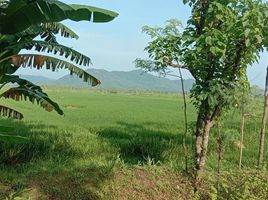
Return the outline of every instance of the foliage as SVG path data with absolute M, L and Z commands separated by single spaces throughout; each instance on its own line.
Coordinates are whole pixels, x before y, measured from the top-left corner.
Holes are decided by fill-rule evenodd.
M 57 0 L 35 0 L 31 1 L 27 0 L 8 0 L 8 5 L 1 9 L 0 22 L 0 32 L 3 34 L 12 34 L 17 33 L 23 31 L 29 27 L 33 25 L 38 25 L 41 23 L 46 23 L 64 21 L 62 20 L 69 19 L 74 21 L 78 21 L 85 20 L 95 22 L 108 22 L 114 19 L 118 14 L 111 11 L 106 10 L 94 7 L 84 5 L 70 4 L 69 5 Z
M 181 52 L 182 43 L 181 42 L 181 34 L 179 30 L 182 25 L 177 19 L 173 19 L 168 21 L 167 20 L 168 24 L 163 28 L 157 27 L 155 28 L 147 26 L 143 26 L 143 32 L 147 33 L 152 39 L 152 40 L 149 44 L 145 49 L 149 54 L 149 59 L 145 60 L 141 59 L 136 59 L 135 62 L 136 66 L 146 71 L 156 71 L 162 74 L 166 74 L 168 65 L 169 67 L 173 58 L 178 63 L 181 55 L 177 52 Z M 175 65 L 171 67 L 176 67 Z
M 207 199 L 216 200 L 223 200 L 227 199 L 236 200 L 242 199 L 249 200 L 264 200 L 268 198 L 268 184 L 266 180 L 267 178 L 267 173 L 258 171 L 251 170 L 249 171 L 239 172 L 235 171 L 231 172 L 223 172 L 219 183 L 214 181 L 215 180 L 210 180 L 212 184 L 210 189 L 206 192 L 205 190 L 203 194 Z
M 255 1 L 251 0 L 235 1 L 231 0 L 227 1 L 185 0 L 184 3 L 187 3 L 192 9 L 192 14 L 187 23 L 187 26 L 180 32 L 180 23 L 173 20 L 169 22 L 164 28 L 151 28 L 146 26 L 143 30 L 152 37 L 152 40 L 145 49 L 149 54 L 150 60 L 136 59 L 136 65 L 149 71 L 156 71 L 165 72 L 167 67 L 182 68 L 188 69 L 194 78 L 196 82 L 191 91 L 191 98 L 198 111 L 196 130 L 196 142 L 195 157 L 197 176 L 201 174 L 204 167 L 210 129 L 213 125 L 215 120 L 221 116 L 224 111 L 235 104 L 235 94 L 238 89 L 247 87 L 248 83 L 246 72 L 247 66 L 258 60 L 261 51 L 268 47 L 268 3 L 264 3 L 259 0 Z
M 22 100 L 29 100 L 34 103 L 35 101 L 48 111 L 55 110 L 59 115 L 64 115 L 58 104 L 51 100 L 45 92 L 38 86 L 26 80 L 21 79 L 17 76 L 12 75 L 21 67 L 27 67 L 39 69 L 44 68 L 52 70 L 53 72 L 59 69 L 68 69 L 71 73 L 76 75 L 93 86 L 100 84 L 100 81 L 76 65 L 81 65 L 88 66 L 91 62 L 90 58 L 70 48 L 58 43 L 56 39 L 56 34 L 60 34 L 62 37 L 79 39 L 77 35 L 67 27 L 59 22 L 65 19 L 77 21 L 86 20 L 96 22 L 107 22 L 112 20 L 119 14 L 106 10 L 89 6 L 77 5 L 68 5 L 59 1 L 37 0 L 32 1 L 22 0 L 13 0 L 9 1 L 1 1 L 0 8 L 0 80 L 1 88 L 10 83 L 15 84 L 19 87 L 10 88 L 0 95 L 2 97 L 13 99 L 17 101 Z M 4 116 L 20 119 L 24 116 L 13 109 L 2 106 L 0 113 Z M 70 62 L 46 55 L 38 54 L 22 54 L 18 53 L 23 49 L 28 50 L 34 50 L 38 52 L 44 52 L 60 56 L 72 62 Z M 40 36 L 41 40 L 36 40 L 37 36 Z
M 255 2 L 249 1 L 237 2 L 239 1 L 213 1 L 209 3 L 202 14 L 199 8 L 202 1 L 184 1 L 193 6 L 193 14 L 183 32 L 180 32 L 181 25 L 179 21 L 170 19 L 164 28 L 157 27 L 155 28 L 147 26 L 143 27 L 143 31 L 150 35 L 152 40 L 145 49 L 149 54 L 150 60 L 137 59 L 135 64 L 139 67 L 151 71 L 159 71 L 164 72 L 169 67 L 178 67 L 188 69 L 196 80 L 196 84 L 192 90 L 192 96 L 197 108 L 201 102 L 207 99 L 213 110 L 218 103 L 224 106 L 230 105 L 230 97 L 233 91 L 229 89 L 236 89 L 242 85 L 247 85 L 247 80 L 245 70 L 247 65 L 257 61 L 259 54 L 267 44 L 267 23 L 268 17 L 267 8 L 267 4 L 263 4 L 259 1 Z M 205 21 L 200 22 L 200 18 Z

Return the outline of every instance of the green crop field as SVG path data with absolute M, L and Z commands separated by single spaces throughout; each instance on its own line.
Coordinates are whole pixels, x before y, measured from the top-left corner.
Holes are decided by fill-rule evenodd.
M 24 113 L 25 118 L 21 121 L 1 120 L 0 126 L 9 126 L 0 133 L 4 135 L 13 134 L 21 137 L 15 141 L 3 136 L 0 142 L 0 199 L 11 199 L 17 197 L 24 199 L 134 199 L 138 194 L 141 199 L 178 199 L 178 196 L 187 193 L 187 186 L 181 188 L 177 187 L 184 180 L 183 175 L 184 160 L 182 144 L 182 137 L 184 129 L 183 106 L 183 100 L 180 95 L 143 92 L 93 91 L 79 89 L 47 87 L 46 90 L 50 97 L 57 102 L 65 112 L 65 116 L 60 116 L 53 112 L 49 113 L 39 107 L 28 102 L 18 102 L 2 100 L 7 105 L 11 106 Z M 239 154 L 239 130 L 240 124 L 239 109 L 234 109 L 224 116 L 222 121 L 223 151 L 222 169 L 237 169 Z M 244 153 L 243 164 L 248 168 L 255 167 L 258 150 L 259 132 L 260 126 L 262 99 L 255 99 L 254 116 L 246 118 Z M 215 174 L 217 165 L 216 144 L 217 127 L 212 129 L 207 164 L 207 173 Z M 189 129 L 187 143 L 190 153 L 193 146 L 193 128 L 195 121 L 196 111 L 187 98 L 188 104 L 187 108 Z

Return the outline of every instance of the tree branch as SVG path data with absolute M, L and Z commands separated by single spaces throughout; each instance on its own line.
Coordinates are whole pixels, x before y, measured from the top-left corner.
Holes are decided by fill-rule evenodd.
M 221 111 L 221 106 L 219 103 L 215 108 L 215 109 L 211 116 L 210 120 L 213 121 L 216 116 L 217 118 L 220 113 Z

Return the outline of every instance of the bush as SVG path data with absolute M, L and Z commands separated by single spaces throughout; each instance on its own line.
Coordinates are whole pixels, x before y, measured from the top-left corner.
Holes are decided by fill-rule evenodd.
M 206 196 L 206 199 L 216 200 L 224 200 L 228 199 L 233 200 L 239 200 L 243 199 L 248 200 L 268 200 L 268 176 L 267 172 L 265 172 L 254 170 L 244 172 L 224 172 L 221 176 L 220 181 L 214 181 L 218 179 L 213 179 L 211 187 L 207 190 L 209 194 L 203 194 L 200 196 Z

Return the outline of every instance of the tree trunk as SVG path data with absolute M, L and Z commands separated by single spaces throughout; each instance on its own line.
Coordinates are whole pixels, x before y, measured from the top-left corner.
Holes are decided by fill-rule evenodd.
M 217 190 L 219 194 L 220 189 L 221 173 L 221 168 L 222 152 L 223 154 L 222 149 L 223 151 L 222 147 L 222 143 L 221 126 L 219 122 L 217 124 L 218 131 L 217 129 L 217 155 L 218 153 L 217 160 Z
M 258 164 L 258 168 L 261 168 L 263 163 L 264 154 L 265 138 L 265 133 L 266 125 L 268 114 L 268 65 L 267 67 L 266 81 L 265 90 L 265 94 L 264 109 L 262 121 L 260 137 L 259 152 L 258 161 L 257 166 Z
M 244 135 L 244 129 L 245 119 L 245 115 L 243 109 L 242 110 L 241 117 L 240 132 L 240 149 L 239 164 L 239 168 L 241 171 L 242 165 L 243 151 Z
M 209 137 L 210 130 L 213 125 L 213 123 L 210 119 L 210 117 L 204 117 L 202 110 L 200 110 L 198 115 L 196 127 L 196 135 L 195 154 L 195 178 L 197 182 L 203 174 L 206 158 L 207 149 L 208 145 Z
M 183 137 L 183 146 L 185 161 L 185 171 L 187 175 L 188 173 L 188 150 L 186 142 L 188 129 L 187 112 L 186 95 L 184 87 L 184 81 L 182 75 L 181 70 L 179 67 L 179 71 L 181 83 L 183 97 L 184 105 L 184 120 L 185 126 Z

